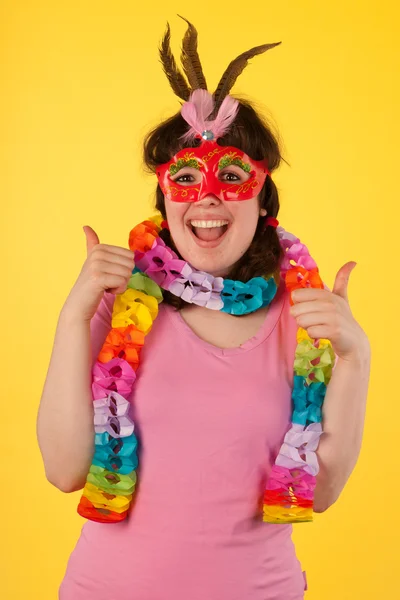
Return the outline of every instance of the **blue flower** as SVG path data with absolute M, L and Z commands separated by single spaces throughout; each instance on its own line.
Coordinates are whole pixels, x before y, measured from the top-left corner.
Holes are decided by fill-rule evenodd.
M 107 434 L 95 434 L 95 451 L 92 463 L 97 466 L 102 467 L 110 471 L 122 474 L 129 474 L 138 467 L 138 458 L 136 453 L 137 443 L 137 437 L 133 434 L 127 437 L 117 438 L 113 438 Z
M 313 382 L 309 385 L 305 385 L 306 377 L 299 375 L 294 375 L 294 384 L 292 393 L 292 397 L 294 404 L 294 409 L 292 417 L 292 422 L 306 426 L 310 423 L 314 423 L 321 422 L 322 418 L 322 408 L 327 386 L 322 382 Z
M 241 315 L 253 312 L 259 308 L 269 305 L 275 296 L 277 290 L 277 286 L 273 276 L 267 280 L 262 277 L 257 277 L 253 278 L 246 283 L 241 282 L 228 279 L 224 280 L 224 286 L 221 295 L 224 305 L 220 311 L 235 315 Z

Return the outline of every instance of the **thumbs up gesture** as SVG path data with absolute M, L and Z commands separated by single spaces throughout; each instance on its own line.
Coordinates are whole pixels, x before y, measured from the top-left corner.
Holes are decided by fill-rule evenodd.
M 80 273 L 63 307 L 79 319 L 90 320 L 94 315 L 105 291 L 115 294 L 120 294 L 125 291 L 135 265 L 134 258 L 134 252 L 125 248 L 101 243 L 97 234 L 89 225 L 83 227 L 86 238 L 87 257 L 83 265 Z
M 298 326 L 306 329 L 309 336 L 314 339 L 319 338 L 329 339 L 336 355 L 344 360 L 350 361 L 358 358 L 365 349 L 369 350 L 370 345 L 367 335 L 354 317 L 350 308 L 348 293 L 348 285 L 350 274 L 357 263 L 351 261 L 344 264 L 337 273 L 332 291 L 321 289 L 312 288 L 296 289 L 291 296 L 294 303 L 289 312 L 295 317 Z

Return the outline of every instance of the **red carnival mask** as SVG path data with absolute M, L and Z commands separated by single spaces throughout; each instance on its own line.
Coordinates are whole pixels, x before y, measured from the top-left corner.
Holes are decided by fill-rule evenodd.
M 255 161 L 242 151 L 232 146 L 220 146 L 216 141 L 204 141 L 199 147 L 185 148 L 178 152 L 169 162 L 159 166 L 156 171 L 161 190 L 168 199 L 177 202 L 196 202 L 211 194 L 216 195 L 220 200 L 233 201 L 248 200 L 258 195 L 262 188 L 269 171 L 266 160 Z M 238 183 L 220 179 L 220 172 L 230 166 L 234 165 L 242 169 L 247 179 Z M 177 181 L 179 171 L 188 167 L 198 170 L 197 181 L 184 183 Z M 185 174 L 190 175 L 187 169 Z
M 262 188 L 269 171 L 266 159 L 259 161 L 254 160 L 241 150 L 232 146 L 220 146 L 217 142 L 228 130 L 235 119 L 239 106 L 239 101 L 228 95 L 223 100 L 214 119 L 209 118 L 215 109 L 214 97 L 206 90 L 201 88 L 193 90 L 188 101 L 182 105 L 181 114 L 190 127 L 181 138 L 183 142 L 193 142 L 196 138 L 202 140 L 200 146 L 183 148 L 168 162 L 158 166 L 156 172 L 161 190 L 168 199 L 177 202 L 196 202 L 211 194 L 222 200 L 231 201 L 239 201 L 251 199 L 258 195 Z M 239 182 L 223 180 L 220 175 L 221 171 L 233 164 L 243 170 L 246 178 Z M 185 168 L 185 175 L 196 175 L 194 182 L 179 182 L 178 172 Z M 197 170 L 189 172 L 187 168 Z M 237 173 L 234 168 L 231 172 Z

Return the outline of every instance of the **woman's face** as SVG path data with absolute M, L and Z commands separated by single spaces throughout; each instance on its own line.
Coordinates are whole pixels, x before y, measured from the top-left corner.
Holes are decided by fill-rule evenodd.
M 167 220 L 172 238 L 181 256 L 194 267 L 215 276 L 225 276 L 247 250 L 253 240 L 259 217 L 259 197 L 256 196 L 248 200 L 234 201 L 219 200 L 215 195 L 211 194 L 195 202 L 175 202 L 164 196 Z M 244 183 L 250 176 L 236 165 L 231 165 L 220 171 L 219 177 L 223 180 L 232 183 Z M 198 169 L 185 167 L 176 174 L 174 181 L 179 180 L 179 185 L 194 184 L 200 175 Z

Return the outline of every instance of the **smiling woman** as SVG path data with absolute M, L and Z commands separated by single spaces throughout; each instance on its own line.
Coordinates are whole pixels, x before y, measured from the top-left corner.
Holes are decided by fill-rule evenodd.
M 70 314 L 80 310 L 92 284 L 101 281 L 92 294 L 102 299 L 90 323 L 90 349 L 80 337 L 74 347 L 95 359 L 92 369 L 93 416 L 87 406 L 88 371 L 74 368 L 85 400 L 71 412 L 80 417 L 85 409 L 85 448 L 74 480 L 64 477 L 64 490 L 84 488 L 77 512 L 89 520 L 69 561 L 59 600 L 87 600 L 118 597 L 122 600 L 151 600 L 158 598 L 217 600 L 302 600 L 306 583 L 291 539 L 292 523 L 311 521 L 318 463 L 315 451 L 322 431 L 322 404 L 335 357 L 328 339 L 312 340 L 290 315 L 291 292 L 298 287 L 324 288 L 315 262 L 299 239 L 278 225 L 279 198 L 272 176 L 282 159 L 276 136 L 249 103 L 229 96 L 229 91 L 250 58 L 278 45 L 274 43 L 252 48 L 231 62 L 213 95 L 208 91 L 196 49 L 197 33 L 190 22 L 183 43 L 182 61 L 190 86 L 178 70 L 170 52 L 168 27 L 160 51 L 164 69 L 175 92 L 184 102 L 179 112 L 149 133 L 144 142 L 144 164 L 157 176 L 156 207 L 159 212 L 130 230 L 129 245 L 135 264 L 122 248 L 111 247 L 109 254 L 95 237 L 88 258 L 89 282 L 69 296 Z M 95 455 L 87 456 L 94 440 L 89 440 L 88 418 L 93 418 Z M 110 270 L 116 278 L 98 277 L 98 269 Z M 82 470 L 92 461 L 82 486 Z M 71 406 L 74 397 L 62 403 Z

